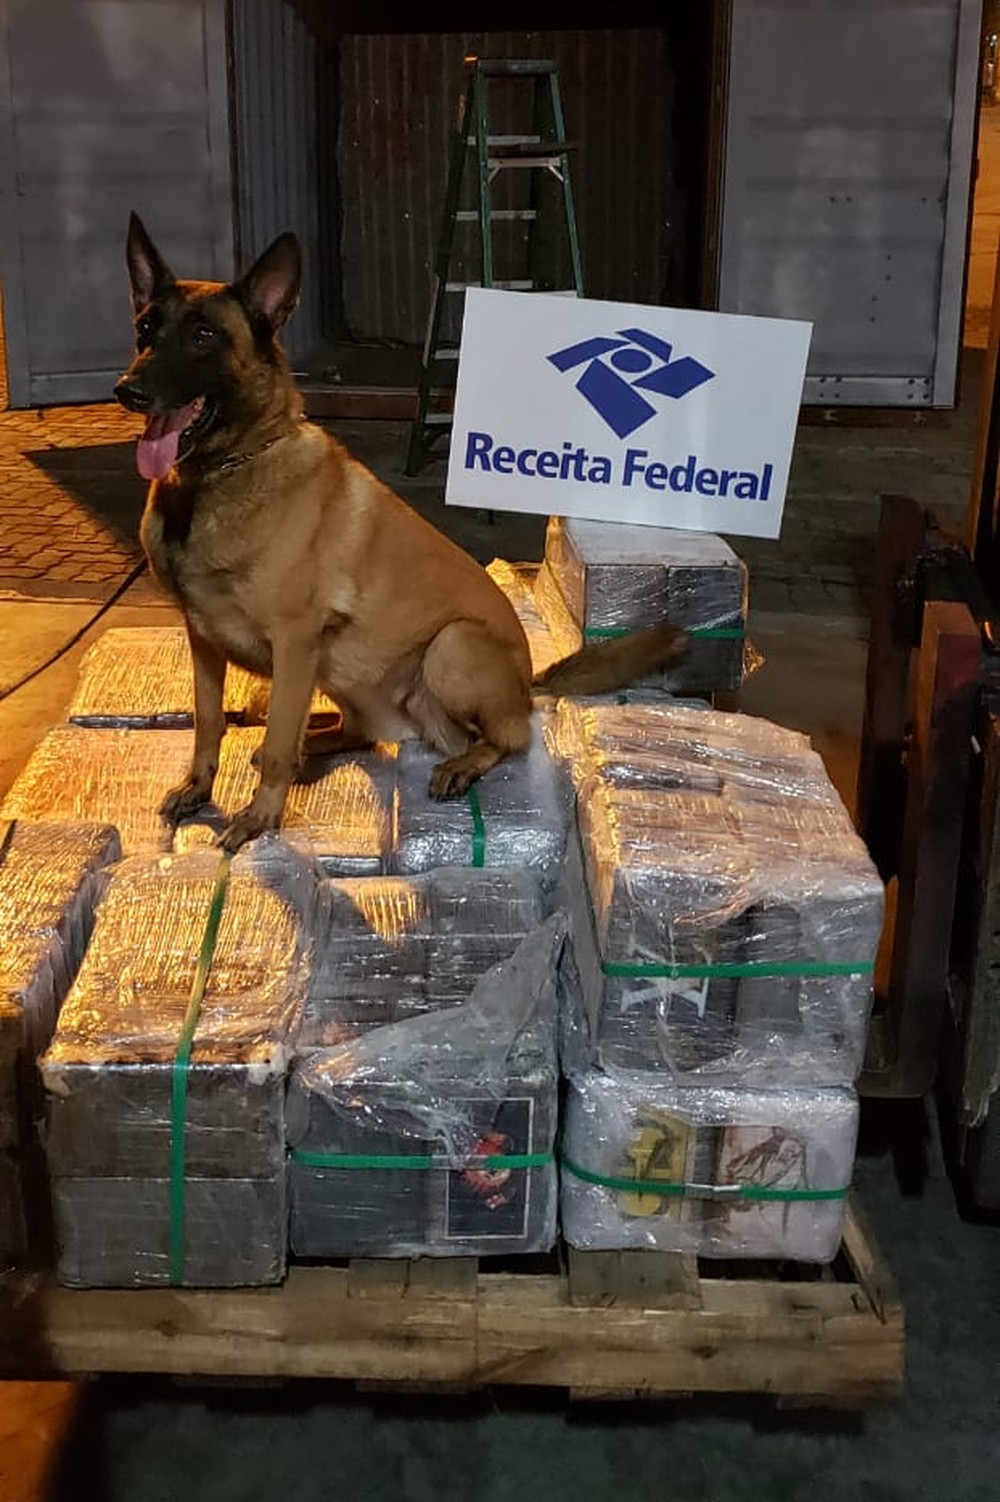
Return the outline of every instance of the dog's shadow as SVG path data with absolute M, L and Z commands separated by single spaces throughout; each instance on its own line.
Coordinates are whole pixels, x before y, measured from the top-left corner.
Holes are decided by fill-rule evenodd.
M 138 529 L 143 508 L 146 486 L 137 473 L 135 466 L 135 443 L 129 442 L 26 450 L 23 457 L 127 546 L 138 550 Z M 53 532 L 57 532 L 62 524 L 72 525 L 71 519 L 54 516 L 48 519 Z

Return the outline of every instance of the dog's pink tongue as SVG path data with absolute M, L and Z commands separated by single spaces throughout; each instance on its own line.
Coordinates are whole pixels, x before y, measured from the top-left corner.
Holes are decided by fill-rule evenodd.
M 200 406 L 200 399 L 185 407 L 150 416 L 137 446 L 137 465 L 140 475 L 147 481 L 163 478 L 177 461 L 180 436 L 195 418 Z

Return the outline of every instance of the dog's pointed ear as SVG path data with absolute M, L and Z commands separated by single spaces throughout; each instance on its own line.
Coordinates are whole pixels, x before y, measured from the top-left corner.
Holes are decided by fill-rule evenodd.
M 136 312 L 172 286 L 176 280 L 155 246 L 139 216 L 133 211 L 130 216 L 126 252 L 133 306 Z
M 269 246 L 231 289 L 244 306 L 252 322 L 263 320 L 276 332 L 294 310 L 298 300 L 301 280 L 301 254 L 298 240 L 294 234 L 286 231 Z

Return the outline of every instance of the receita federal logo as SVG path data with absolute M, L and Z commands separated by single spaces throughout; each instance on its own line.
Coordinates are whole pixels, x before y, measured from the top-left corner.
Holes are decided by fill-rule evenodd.
M 714 372 L 691 356 L 673 357 L 673 345 L 642 328 L 619 329 L 613 336 L 604 335 L 589 338 L 552 353 L 545 358 L 561 372 L 570 372 L 583 367 L 575 383 L 577 390 L 619 438 L 626 438 L 656 415 L 657 409 L 644 392 L 676 400 L 682 398 L 714 377 Z

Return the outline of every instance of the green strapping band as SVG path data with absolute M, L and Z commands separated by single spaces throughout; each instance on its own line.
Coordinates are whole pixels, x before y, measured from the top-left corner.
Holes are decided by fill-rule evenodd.
M 473 784 L 468 790 L 466 795 L 473 821 L 472 842 L 472 865 L 476 868 L 484 868 L 486 838 L 485 825 L 477 789 Z
M 739 640 L 745 638 L 745 629 L 741 627 L 692 627 L 686 628 L 686 634 L 693 638 L 709 640 Z M 611 639 L 624 637 L 642 629 L 638 627 L 584 627 L 583 632 L 584 637 L 595 639 Z
M 169 1282 L 175 1287 L 183 1282 L 185 1255 L 185 1184 L 186 1168 L 185 1137 L 188 1075 L 194 1038 L 217 940 L 219 927 L 228 889 L 231 855 L 226 852 L 221 858 L 208 912 L 204 934 L 178 1045 L 172 1065 L 171 1095 L 169 1218 Z
M 874 962 L 825 963 L 819 962 L 759 962 L 703 964 L 629 964 L 604 962 L 601 967 L 603 974 L 610 977 L 629 978 L 649 977 L 666 978 L 711 978 L 759 977 L 764 978 L 791 976 L 798 977 L 852 975 L 866 975 L 874 972 Z
M 509 1155 L 474 1155 L 456 1162 L 445 1161 L 426 1154 L 381 1155 L 322 1153 L 293 1149 L 291 1155 L 293 1160 L 306 1166 L 341 1169 L 381 1169 L 426 1170 L 443 1168 L 452 1171 L 464 1171 L 470 1168 L 501 1169 L 525 1169 L 545 1166 L 553 1161 L 553 1154 L 549 1152 Z
M 586 1183 L 625 1193 L 657 1195 L 663 1197 L 702 1197 L 712 1199 L 773 1202 L 824 1201 L 844 1199 L 849 1191 L 850 1185 L 834 1189 L 782 1189 L 743 1184 L 723 1185 L 705 1185 L 624 1178 L 593 1173 L 564 1156 L 560 1159 L 562 1167 L 575 1177 Z

